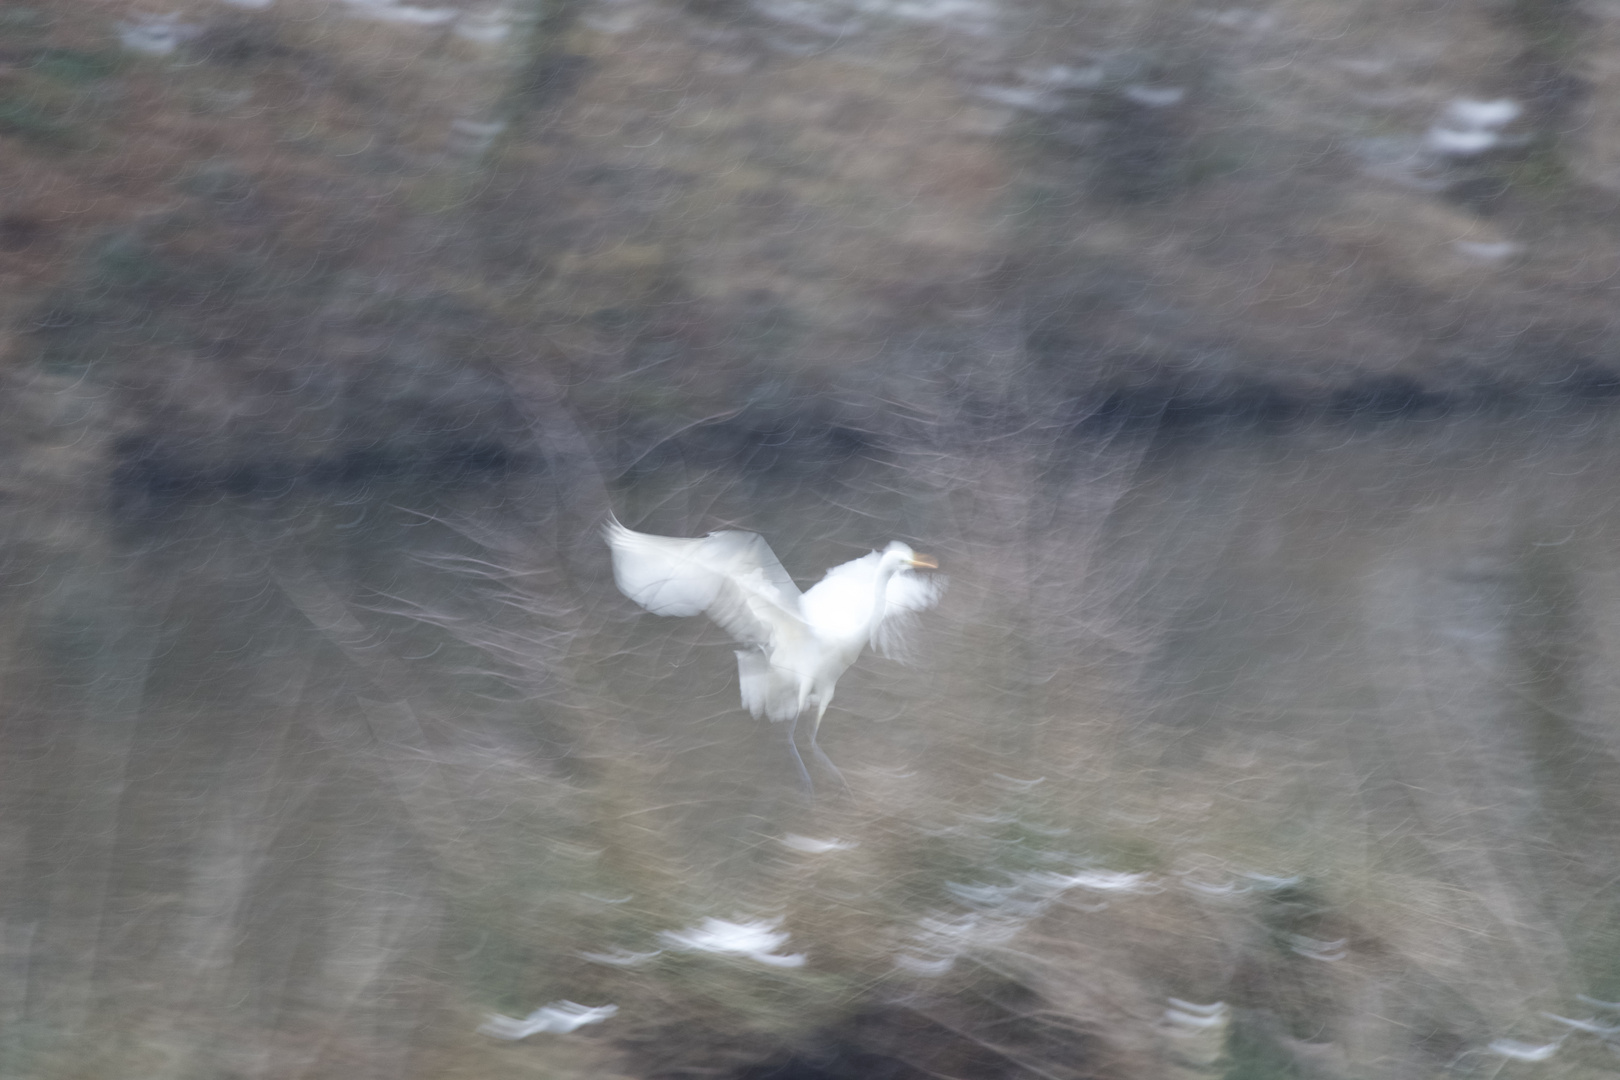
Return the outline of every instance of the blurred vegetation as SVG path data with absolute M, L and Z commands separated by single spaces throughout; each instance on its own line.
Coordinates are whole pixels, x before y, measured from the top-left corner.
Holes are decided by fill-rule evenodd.
M 592 0 L 513 6 L 184 2 L 161 21 L 133 3 L 0 7 L 0 314 L 5 320 L 0 552 L 14 600 L 0 620 L 0 1075 L 23 1077 L 835 1077 L 1233 1080 L 1612 1073 L 1620 966 L 1612 723 L 1614 368 L 1620 132 L 1606 124 L 1620 23 L 1594 5 L 1286 1 L 1261 10 L 1142 0 L 817 4 Z M 611 505 L 629 523 L 678 534 L 739 523 L 766 533 L 795 572 L 837 563 L 898 534 L 938 549 L 953 583 L 910 668 L 874 657 L 851 672 L 827 731 L 854 792 L 806 803 L 793 792 L 778 734 L 746 722 L 717 633 L 638 616 L 614 595 L 595 530 Z M 600 1025 L 508 1045 L 476 1033 L 483 1018 L 568 1000 L 620 1009 Z M 709 918 L 777 935 L 802 966 L 680 944 Z M 1435 148 L 1458 101 L 1523 107 L 1477 154 Z

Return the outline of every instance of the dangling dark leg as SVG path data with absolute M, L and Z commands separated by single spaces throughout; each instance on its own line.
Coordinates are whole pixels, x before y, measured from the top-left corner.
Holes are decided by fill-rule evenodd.
M 826 702 L 818 702 L 818 710 L 810 731 L 809 740 L 810 747 L 821 763 L 827 767 L 838 780 L 846 793 L 850 792 L 849 786 L 841 772 L 819 746 L 815 737 L 828 706 Z
M 801 787 L 807 795 L 814 797 L 814 785 L 797 747 L 794 736 L 798 717 L 796 715 L 785 724 L 787 746 L 792 756 L 799 775 Z

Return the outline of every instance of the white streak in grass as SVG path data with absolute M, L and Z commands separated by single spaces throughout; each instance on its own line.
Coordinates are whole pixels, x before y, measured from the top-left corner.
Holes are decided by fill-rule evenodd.
M 1606 1025 L 1599 1022 L 1595 1018 L 1588 1020 L 1578 1020 L 1547 1012 L 1540 1014 L 1546 1018 L 1566 1025 L 1576 1030 L 1597 1035 L 1605 1039 L 1610 1039 L 1620 1035 L 1620 1025 Z
M 1105 68 L 1099 63 L 1082 68 L 1075 68 L 1062 65 L 1053 65 L 1043 68 L 1023 68 L 1017 73 L 1030 83 L 1053 89 L 1087 89 L 1101 86 L 1106 76 Z
M 1173 1027 L 1182 1029 L 1183 1033 L 1191 1033 L 1214 1028 L 1222 1025 L 1227 1021 L 1228 1006 L 1220 1001 L 1207 1005 L 1198 1004 L 1172 997 L 1167 999 L 1171 1007 L 1164 1015 L 1164 1019 Z
M 593 1008 L 565 1000 L 543 1006 L 522 1019 L 492 1013 L 486 1022 L 477 1029 L 478 1033 L 494 1038 L 510 1041 L 517 1041 L 539 1033 L 567 1034 L 581 1027 L 604 1021 L 618 1012 L 618 1006 L 611 1004 Z
M 1452 245 L 1459 254 L 1473 260 L 1490 263 L 1499 262 L 1524 250 L 1523 245 L 1508 241 L 1488 242 L 1459 240 Z
M 172 54 L 181 44 L 194 39 L 201 34 L 202 28 L 197 25 L 180 22 L 177 14 L 157 16 L 146 16 L 132 22 L 121 22 L 116 25 L 121 44 L 128 50 L 150 56 L 164 56 Z
M 464 118 L 459 118 L 451 122 L 450 142 L 452 149 L 468 155 L 477 156 L 486 153 L 500 134 L 506 129 L 507 124 L 500 120 L 485 122 Z
M 1123 89 L 1123 96 L 1134 103 L 1153 108 L 1161 108 L 1176 105 L 1184 99 L 1186 92 L 1184 87 L 1154 87 L 1142 85 L 1132 85 Z
M 662 954 L 664 950 L 655 950 L 648 952 L 632 952 L 622 949 L 615 949 L 609 953 L 582 952 L 577 954 L 583 959 L 595 963 L 611 966 L 630 968 L 641 966 Z
M 476 44 L 492 46 L 501 43 L 510 35 L 513 20 L 511 11 L 499 9 L 463 13 L 456 21 L 453 32 L 457 36 Z
M 1347 957 L 1347 939 L 1339 939 L 1332 941 L 1324 941 L 1301 935 L 1288 935 L 1291 951 L 1310 959 L 1327 962 L 1334 962 Z
M 1055 112 L 1061 107 L 1061 103 L 1042 90 L 1020 87 L 988 85 L 975 88 L 976 95 L 983 99 L 1029 112 L 1044 113 Z
M 1503 136 L 1501 129 L 1518 118 L 1523 108 L 1515 100 L 1503 98 L 1494 100 L 1457 99 L 1450 104 L 1439 122 L 1432 127 L 1425 138 L 1429 149 L 1441 155 L 1451 157 L 1472 157 L 1510 141 Z
M 998 16 L 998 8 L 981 0 L 853 0 L 840 4 L 817 3 L 806 0 L 755 0 L 755 10 L 774 20 L 830 37 L 849 37 L 867 30 L 869 18 L 946 26 L 959 32 L 980 35 L 988 32 Z
M 456 19 L 461 13 L 456 8 L 428 8 L 398 3 L 394 0 L 345 0 L 351 16 L 400 25 L 428 27 L 445 25 Z
M 916 949 L 896 954 L 894 967 L 911 974 L 934 978 L 945 973 L 962 954 L 976 948 L 998 946 L 1011 940 L 1032 920 L 1040 916 L 1075 890 L 1112 895 L 1163 892 L 1163 885 L 1148 874 L 1083 870 L 1068 874 L 1037 871 L 1009 875 L 1007 885 L 975 882 L 947 882 L 944 887 L 953 898 L 974 911 L 954 916 L 941 913 L 921 919 L 912 936 Z M 1092 912 L 1107 906 L 1106 901 L 1096 908 L 1068 902 L 1069 906 Z
M 1103 871 L 1081 871 L 1075 874 L 1067 875 L 1037 872 L 1026 875 L 1025 880 L 1039 887 L 1061 892 L 1076 888 L 1095 892 L 1116 893 L 1153 894 L 1163 892 L 1163 886 L 1145 873 L 1127 873 Z
M 1303 880 L 1299 875 L 1283 876 L 1266 875 L 1254 872 L 1245 872 L 1242 876 L 1253 882 L 1262 889 L 1275 890 L 1291 887 L 1299 884 Z
M 1482 129 L 1459 130 L 1437 126 L 1429 132 L 1427 139 L 1429 147 L 1440 154 L 1457 157 L 1475 156 L 1497 145 L 1500 138 L 1496 132 Z
M 462 134 L 481 139 L 491 139 L 505 130 L 507 125 L 504 121 L 480 122 L 467 119 L 457 119 L 452 122 L 452 129 Z
M 835 851 L 851 850 L 859 846 L 858 842 L 834 839 L 822 840 L 790 833 L 780 838 L 780 843 L 793 850 L 809 854 L 822 854 Z
M 945 975 L 955 966 L 955 956 L 947 956 L 940 958 L 922 957 L 907 953 L 897 954 L 894 962 L 896 968 L 909 974 L 929 978 L 936 978 Z
M 781 920 L 758 920 L 743 922 L 706 918 L 700 926 L 681 931 L 664 931 L 659 936 L 669 947 L 683 951 L 704 952 L 744 957 L 766 965 L 778 967 L 802 967 L 806 959 L 804 954 L 782 954 L 778 951 L 784 946 L 790 934 L 774 930 Z
M 1458 99 L 1452 102 L 1447 111 L 1446 119 L 1460 127 L 1479 128 L 1498 128 L 1510 123 L 1522 114 L 1522 107 L 1515 100 L 1505 98 L 1492 100 Z
M 1511 1039 L 1497 1039 L 1488 1044 L 1487 1049 L 1491 1052 L 1513 1060 L 1529 1062 L 1538 1062 L 1550 1059 L 1562 1045 L 1562 1039 L 1546 1044 L 1531 1044 Z

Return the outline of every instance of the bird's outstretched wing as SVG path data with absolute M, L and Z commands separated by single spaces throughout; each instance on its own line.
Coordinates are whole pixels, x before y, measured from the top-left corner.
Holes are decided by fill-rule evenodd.
M 612 519 L 603 531 L 612 552 L 616 584 L 625 595 L 655 615 L 688 616 L 705 613 L 739 642 L 765 648 L 784 630 L 801 626 L 800 592 L 763 538 L 751 532 L 719 531 L 697 539 L 664 537 L 632 531 Z
M 879 622 L 873 633 L 873 647 L 883 655 L 898 659 L 906 658 L 909 633 L 917 622 L 917 614 L 936 605 L 945 591 L 947 580 L 942 574 L 919 574 L 906 569 L 894 574 L 887 585 L 885 617 Z
M 829 569 L 821 581 L 804 593 L 800 603 L 806 620 L 822 637 L 837 639 L 863 633 L 869 625 L 881 553 L 873 553 Z M 938 575 L 925 576 L 903 568 L 890 578 L 885 591 L 885 610 L 871 633 L 871 645 L 884 655 L 898 657 L 904 653 L 904 633 L 914 621 L 915 614 L 936 604 L 944 590 L 944 580 Z

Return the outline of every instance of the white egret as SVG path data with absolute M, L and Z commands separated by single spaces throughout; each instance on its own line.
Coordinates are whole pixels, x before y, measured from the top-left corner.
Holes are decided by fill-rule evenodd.
M 937 562 L 896 540 L 882 550 L 829 569 L 821 581 L 802 594 L 761 535 L 727 529 L 696 539 L 663 537 L 632 531 L 614 519 L 605 528 L 618 587 L 629 598 L 653 614 L 676 616 L 706 614 L 746 648 L 736 651 L 742 702 L 755 717 L 786 722 L 789 746 L 804 786 L 814 788 L 793 739 L 797 720 L 812 704 L 816 709 L 809 736 L 810 749 L 842 782 L 842 776 L 816 743 L 817 730 L 833 698 L 837 680 L 869 644 L 886 653 L 894 650 L 901 622 L 934 604 L 944 589 L 940 581 L 911 572 L 917 568 L 937 568 Z

